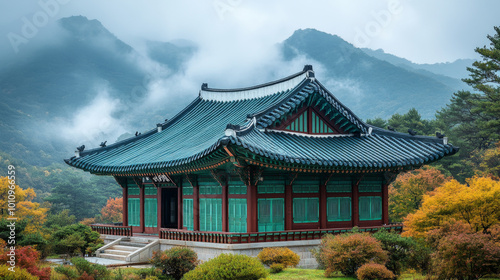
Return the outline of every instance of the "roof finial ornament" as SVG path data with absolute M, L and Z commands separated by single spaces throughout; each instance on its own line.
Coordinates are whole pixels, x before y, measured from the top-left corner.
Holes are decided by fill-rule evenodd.
M 395 131 L 394 127 L 393 127 L 389 125 L 388 127 L 387 125 L 387 129 L 390 131 Z
M 442 138 L 446 136 L 446 135 L 439 132 L 436 132 L 436 137 L 441 139 Z
M 141 135 L 141 133 L 137 131 L 136 130 L 135 136 L 137 136 Z
M 305 65 L 303 69 L 304 73 L 306 71 L 313 71 L 313 66 L 311 65 Z
M 415 136 L 417 133 L 417 132 L 410 128 L 409 130 L 408 128 L 408 132 L 411 136 Z
M 83 152 L 85 148 L 85 145 L 81 145 L 83 146 L 76 147 L 75 153 L 75 157 L 78 158 L 80 157 L 80 152 Z
M 201 88 L 201 90 L 204 90 L 208 88 L 208 83 L 202 83 Z
M 101 142 L 100 147 L 106 147 L 106 145 L 107 141 L 103 141 L 105 142 Z

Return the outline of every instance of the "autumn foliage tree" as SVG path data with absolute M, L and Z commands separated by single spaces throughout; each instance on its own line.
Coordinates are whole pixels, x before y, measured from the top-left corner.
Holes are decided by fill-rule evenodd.
M 104 222 L 122 222 L 123 200 L 122 196 L 118 198 L 110 198 L 108 199 L 106 204 L 101 210 L 101 221 Z
M 490 228 L 496 224 L 500 224 L 500 182 L 489 177 L 474 177 L 467 180 L 467 184 L 461 184 L 455 180 L 451 180 L 428 195 L 424 195 L 422 206 L 419 210 L 405 218 L 405 230 L 404 234 L 415 237 L 423 237 L 431 230 L 440 228 L 443 222 L 453 220 L 462 221 L 468 224 L 474 232 L 489 232 Z
M 26 246 L 22 247 L 16 247 L 16 268 L 24 269 L 32 275 L 37 277 L 42 280 L 50 280 L 51 269 L 49 267 L 41 268 L 38 265 L 40 258 L 40 253 L 31 246 Z M 5 242 L 0 239 L 0 260 L 2 264 L 6 264 L 10 257 L 6 254 L 9 253 L 5 251 Z
M 35 192 L 32 188 L 22 189 L 16 184 L 14 190 L 10 189 L 12 180 L 9 180 L 8 177 L 0 177 L 0 211 L 2 219 L 10 217 L 9 208 L 9 203 L 8 199 L 10 191 L 14 191 L 15 201 L 16 205 L 14 215 L 20 220 L 27 220 L 27 225 L 24 231 L 27 233 L 33 233 L 40 229 L 46 218 L 46 213 L 49 209 L 41 207 L 39 203 L 33 201 L 36 196 Z
M 401 222 L 408 214 L 413 213 L 421 206 L 424 194 L 434 190 L 448 180 L 439 170 L 428 166 L 399 175 L 395 181 L 389 186 L 389 214 L 392 222 Z
M 435 251 L 432 255 L 432 273 L 439 279 L 479 279 L 489 274 L 500 273 L 500 247 L 496 240 L 496 236 L 472 230 L 468 224 L 460 221 L 452 221 L 443 223 L 441 228 L 430 231 L 427 238 L 428 242 L 434 247 Z
M 495 146 L 486 150 L 481 154 L 480 159 L 479 165 L 477 168 L 477 173 L 482 176 L 490 176 L 496 180 L 500 180 L 500 140 Z

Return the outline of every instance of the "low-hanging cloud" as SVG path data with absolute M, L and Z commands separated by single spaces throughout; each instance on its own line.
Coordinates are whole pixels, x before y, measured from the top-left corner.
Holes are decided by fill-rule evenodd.
M 56 122 L 57 130 L 64 133 L 58 133 L 53 135 L 62 135 L 68 141 L 76 144 L 81 143 L 90 146 L 97 146 L 97 141 L 113 140 L 118 138 L 122 134 L 128 131 L 127 124 L 121 120 L 117 116 L 123 103 L 119 100 L 111 97 L 109 93 L 109 88 L 105 85 L 100 85 L 96 85 L 95 90 L 96 95 L 90 103 L 78 109 L 70 119 Z

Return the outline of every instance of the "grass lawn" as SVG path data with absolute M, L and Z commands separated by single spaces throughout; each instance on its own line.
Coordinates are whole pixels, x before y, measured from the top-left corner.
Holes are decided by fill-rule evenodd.
M 274 274 L 270 274 L 269 279 L 319 279 L 347 280 L 355 280 L 355 278 L 343 276 L 342 274 L 334 275 L 330 277 L 324 277 L 325 270 L 315 269 L 305 269 L 293 268 L 289 268 L 280 273 Z M 416 280 L 425 279 L 425 277 L 417 273 L 404 273 L 397 279 L 410 280 Z
M 355 280 L 355 278 L 347 277 L 341 275 L 329 277 L 329 278 L 325 277 L 325 270 L 313 269 L 288 268 L 283 271 L 279 273 L 275 274 L 270 274 L 268 279 L 284 279 L 282 280 L 289 279 L 321 279 L 350 280 Z

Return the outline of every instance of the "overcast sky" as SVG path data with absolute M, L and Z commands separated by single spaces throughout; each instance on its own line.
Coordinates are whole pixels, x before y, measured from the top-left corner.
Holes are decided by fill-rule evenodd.
M 453 61 L 460 58 L 476 58 L 473 48 L 487 44 L 486 35 L 494 33 L 493 26 L 500 25 L 500 1 L 490 0 L 475 1 L 455 0 L 438 1 L 432 0 L 391 0 L 335 1 L 329 0 L 307 1 L 217 0 L 152 1 L 96 0 L 60 0 L 16 1 L 0 0 L 0 51 L 5 53 L 13 51 L 7 35 L 11 33 L 21 34 L 26 19 L 32 22 L 38 21 L 40 31 L 49 30 L 49 25 L 59 18 L 74 15 L 82 15 L 92 19 L 97 19 L 117 37 L 134 46 L 144 39 L 168 41 L 176 39 L 187 39 L 195 42 L 211 53 L 219 49 L 228 54 L 227 59 L 244 56 L 252 57 L 252 52 L 258 52 L 286 39 L 297 29 L 313 28 L 339 36 L 358 47 L 381 48 L 388 52 L 418 63 L 429 63 Z M 44 7 L 39 3 L 48 3 Z

